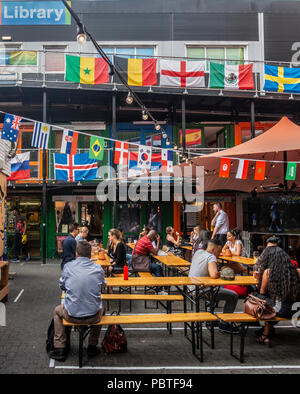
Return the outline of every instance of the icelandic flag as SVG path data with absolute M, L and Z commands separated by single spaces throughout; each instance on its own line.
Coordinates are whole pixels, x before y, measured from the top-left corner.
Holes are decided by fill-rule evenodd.
M 98 161 L 93 159 L 89 159 L 89 153 L 87 153 L 72 155 L 62 154 L 58 153 L 54 153 L 54 162 L 55 178 L 56 180 L 65 181 L 75 182 L 83 180 L 92 180 L 98 178 Z
M 26 153 L 19 154 L 14 157 L 11 161 L 11 176 L 6 180 L 16 180 L 27 179 L 31 178 L 30 173 L 30 168 L 29 164 L 30 158 L 30 152 L 26 152 Z
M 64 129 L 63 133 L 61 149 L 61 153 L 75 155 L 77 150 L 78 137 L 78 133 L 75 131 Z
M 14 115 L 9 114 L 5 114 L 5 117 L 3 122 L 3 126 L 1 138 L 5 140 L 7 140 L 11 142 L 16 142 L 18 136 L 19 130 L 21 123 L 22 117 L 21 117 Z
M 35 122 L 32 140 L 32 147 L 46 149 L 48 148 L 48 144 L 50 131 L 50 125 L 43 123 L 39 122 Z

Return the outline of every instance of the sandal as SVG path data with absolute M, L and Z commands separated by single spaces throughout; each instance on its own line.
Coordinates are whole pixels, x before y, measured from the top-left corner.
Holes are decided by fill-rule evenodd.
M 262 344 L 268 347 L 270 347 L 270 340 L 268 336 L 268 335 L 263 334 L 257 339 L 257 343 Z

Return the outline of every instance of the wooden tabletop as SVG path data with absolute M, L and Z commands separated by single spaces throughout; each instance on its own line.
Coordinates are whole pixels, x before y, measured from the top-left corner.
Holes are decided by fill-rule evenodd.
M 234 280 L 213 279 L 209 277 L 197 277 L 197 278 L 204 286 L 208 287 L 215 286 L 236 285 L 256 285 L 257 283 L 253 276 L 236 276 Z
M 192 246 L 180 246 L 180 248 L 187 249 L 188 250 L 192 250 Z
M 172 254 L 168 254 L 167 256 L 154 256 L 156 260 L 157 260 L 169 267 L 190 267 L 191 263 L 179 257 Z
M 148 286 L 173 286 L 196 285 L 200 285 L 198 278 L 186 277 L 187 276 L 181 277 L 150 277 L 136 278 L 130 277 L 127 281 L 122 278 L 107 278 L 107 286 L 123 287 L 127 287 L 142 286 L 140 287 Z
M 253 258 L 250 258 L 238 256 L 231 256 L 231 257 L 223 255 L 220 255 L 219 258 L 220 259 L 224 261 L 232 262 L 236 262 L 241 264 L 250 265 L 254 265 L 255 263 Z

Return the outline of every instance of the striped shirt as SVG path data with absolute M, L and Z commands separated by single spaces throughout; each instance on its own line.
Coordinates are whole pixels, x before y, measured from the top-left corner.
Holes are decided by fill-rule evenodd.
M 138 255 L 148 255 L 153 248 L 152 242 L 150 240 L 147 235 L 145 235 L 139 240 L 138 241 L 136 244 L 134 253 Z

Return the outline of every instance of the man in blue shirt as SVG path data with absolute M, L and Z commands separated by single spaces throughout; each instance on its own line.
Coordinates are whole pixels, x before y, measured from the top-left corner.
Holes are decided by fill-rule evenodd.
M 60 280 L 60 287 L 65 293 L 64 303 L 56 307 L 54 311 L 54 350 L 50 352 L 50 357 L 56 360 L 63 361 L 66 359 L 66 335 L 65 328 L 62 323 L 63 318 L 72 323 L 79 323 L 89 325 L 95 324 L 100 321 L 105 312 L 102 306 L 101 293 L 101 287 L 106 284 L 104 271 L 101 267 L 90 260 L 91 256 L 91 246 L 86 240 L 78 243 L 76 251 L 77 258 L 70 264 L 66 264 L 62 273 Z M 88 356 L 92 357 L 100 353 L 100 349 L 97 346 L 99 339 L 101 327 L 96 325 L 91 328 L 87 350 Z
M 70 225 L 69 229 L 70 233 L 63 242 L 63 254 L 62 258 L 61 269 L 63 270 L 65 264 L 76 259 L 76 250 L 77 244 L 76 239 L 75 239 L 79 232 L 79 225 L 78 223 L 74 223 Z

